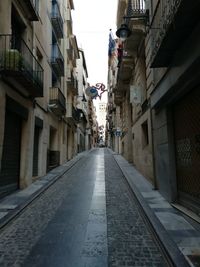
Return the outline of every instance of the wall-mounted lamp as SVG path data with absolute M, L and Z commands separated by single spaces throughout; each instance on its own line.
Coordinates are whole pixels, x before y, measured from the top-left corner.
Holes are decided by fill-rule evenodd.
M 116 36 L 120 38 L 123 43 L 131 34 L 131 30 L 128 28 L 127 24 L 123 23 L 125 24 L 121 24 L 120 28 L 116 31 Z
M 120 38 L 123 43 L 131 34 L 132 33 L 128 26 L 129 19 L 136 19 L 143 20 L 145 23 L 146 26 L 149 20 L 149 14 L 147 9 L 145 9 L 145 4 L 143 0 L 136 0 L 138 1 L 133 0 L 129 0 L 128 3 L 126 16 L 123 17 L 124 21 L 124 24 L 123 22 L 118 30 L 117 28 L 116 35 L 116 36 Z

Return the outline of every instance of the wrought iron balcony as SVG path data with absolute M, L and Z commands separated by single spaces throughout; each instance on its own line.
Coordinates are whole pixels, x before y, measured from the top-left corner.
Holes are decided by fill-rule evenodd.
M 67 10 L 67 14 L 66 18 L 67 24 L 67 29 L 68 29 L 70 34 L 72 34 L 72 20 L 71 11 L 68 7 Z
M 53 28 L 53 29 L 58 39 L 63 38 L 64 34 L 63 36 L 63 20 L 61 15 L 59 6 L 56 0 L 53 0 L 52 3 L 51 21 Z
M 124 17 L 124 21 L 127 26 L 128 26 L 132 33 L 127 39 L 125 43 L 124 42 L 124 47 L 127 51 L 133 55 L 135 55 L 137 52 L 138 47 L 141 42 L 142 38 L 144 38 L 146 31 L 146 26 L 148 19 L 148 12 L 145 7 L 145 3 L 144 0 L 128 0 L 128 5 L 126 10 L 126 14 Z
M 129 83 L 132 76 L 133 71 L 135 66 L 134 59 L 131 55 L 127 54 L 124 54 L 121 59 L 121 61 L 119 67 L 117 79 L 117 82 L 121 81 L 126 84 L 127 83 Z
M 127 11 L 127 15 L 125 19 L 126 23 L 127 22 L 131 19 L 129 18 L 143 18 L 147 16 L 146 11 L 145 5 L 145 1 L 143 0 L 129 0 L 128 3 Z
M 55 114 L 60 117 L 66 113 L 66 99 L 62 92 L 61 91 L 58 87 L 52 87 L 50 88 L 49 97 L 49 106 L 50 108 L 54 113 Z
M 30 96 L 35 97 L 43 97 L 43 70 L 41 66 L 34 56 L 31 51 L 26 44 L 20 37 L 12 35 L 0 35 L 0 73 L 3 79 L 14 87 L 18 84 L 22 85 L 25 90 L 27 91 Z
M 129 55 L 124 53 L 121 57 L 120 61 L 119 62 L 119 67 L 117 75 L 117 82 L 116 86 L 113 91 L 115 92 L 115 103 L 116 101 L 116 93 L 124 92 L 128 90 L 131 79 L 133 75 L 133 71 L 135 66 L 134 59 L 133 57 Z
M 123 102 L 124 98 L 123 100 L 124 95 L 123 91 L 119 91 L 115 93 L 114 94 L 114 103 L 117 105 L 119 105 Z
M 69 60 L 73 60 L 74 58 L 74 52 L 73 47 L 71 43 L 70 38 L 67 38 L 67 55 Z
M 188 37 L 200 20 L 199 18 L 200 2 L 195 0 L 187 1 L 189 0 L 160 0 L 158 3 L 157 9 L 153 20 L 151 25 L 152 31 L 153 41 L 152 45 L 153 49 L 151 57 L 151 68 L 163 67 L 167 67 L 172 61 L 174 55 L 177 50 L 181 45 Z
M 68 122 L 72 125 L 76 125 L 80 120 L 80 110 L 75 108 L 72 103 L 67 103 L 67 111 L 66 115 Z
M 29 20 L 34 21 L 38 21 L 39 19 L 39 0 L 23 0 L 20 2 L 23 2 L 25 6 L 28 16 Z
M 53 44 L 52 46 L 52 50 L 51 65 L 53 70 L 56 75 L 60 77 L 60 76 L 64 76 L 64 59 L 59 47 L 58 44 Z
M 74 95 L 78 95 L 78 81 L 74 76 L 72 72 L 71 71 L 67 78 L 67 86 L 68 90 L 72 90 L 71 91 Z
M 72 64 L 72 65 L 75 69 L 76 65 L 76 60 L 79 59 L 79 54 L 77 42 L 76 37 L 75 35 L 71 35 L 68 39 L 67 37 L 67 54 L 68 60 L 70 60 Z

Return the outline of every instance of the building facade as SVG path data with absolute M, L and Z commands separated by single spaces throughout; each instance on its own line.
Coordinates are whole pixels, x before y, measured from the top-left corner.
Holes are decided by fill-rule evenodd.
M 145 52 L 146 44 L 145 40 L 146 34 L 145 18 L 146 12 L 143 1 L 124 1 L 118 1 L 117 24 L 118 28 L 125 23 L 130 29 L 132 33 L 130 37 L 125 40 L 118 39 L 116 42 L 114 54 L 109 62 L 109 75 L 112 77 L 107 80 L 112 83 L 108 87 L 110 88 L 109 97 L 114 98 L 111 102 L 111 110 L 110 112 L 115 114 L 108 114 L 114 119 L 112 128 L 115 127 L 112 131 L 113 138 L 112 145 L 116 151 L 124 156 L 128 161 L 133 163 L 139 171 L 153 183 L 154 183 L 152 148 L 151 117 L 149 86 L 147 83 L 146 62 L 146 56 Z M 124 17 L 127 17 L 124 22 Z
M 77 68 L 76 68 L 78 83 L 78 90 L 77 101 L 77 105 L 76 105 L 80 113 L 80 117 L 79 122 L 77 126 L 77 148 L 78 152 L 81 152 L 89 149 L 89 131 L 87 131 L 91 128 L 89 126 L 88 111 L 88 97 L 85 92 L 85 91 L 87 87 L 87 81 L 88 75 L 85 57 L 84 52 L 83 50 L 79 48 L 79 58 L 81 58 L 77 60 Z
M 77 151 L 77 125 L 79 121 L 80 114 L 76 107 L 76 97 L 78 93 L 78 83 L 76 75 L 76 61 L 79 57 L 79 53 L 76 38 L 73 34 L 71 12 L 74 8 L 73 0 L 64 1 L 60 0 L 47 1 L 31 0 L 25 1 L 9 0 L 0 2 L 0 117 L 0 198 L 18 189 L 26 187 L 39 177 L 45 175 L 48 171 L 76 155 Z
M 90 98 L 88 101 L 88 110 L 89 128 L 88 132 L 89 136 L 89 148 L 93 148 L 97 146 L 98 140 L 98 124 L 96 112 L 96 108 L 94 104 L 92 99 Z
M 199 1 L 189 2 L 185 0 L 172 1 L 156 0 L 149 1 L 121 0 L 118 5 L 117 24 L 119 29 L 121 24 L 126 24 L 131 31 L 130 36 L 120 44 L 116 42 L 116 53 L 111 57 L 116 59 L 109 62 L 109 77 L 108 81 L 109 95 L 107 126 L 110 146 L 116 151 L 124 155 L 126 159 L 133 162 L 137 169 L 143 173 L 162 194 L 168 201 L 177 203 L 199 214 L 200 201 L 199 138 L 200 123 L 199 100 L 200 96 L 199 83 L 199 34 L 200 20 L 198 15 Z M 118 59 L 118 68 L 114 61 Z M 117 138 L 118 144 L 114 145 Z
M 147 63 L 152 70 L 152 78 L 154 85 L 151 94 L 151 107 L 153 110 L 153 122 L 155 146 L 156 172 L 157 181 L 159 189 L 165 197 L 171 201 L 176 202 L 198 213 L 200 210 L 200 174 L 199 163 L 200 159 L 199 148 L 200 117 L 199 102 L 200 98 L 199 81 L 199 62 L 200 52 L 199 47 L 200 41 L 199 37 L 200 23 L 198 12 L 200 5 L 199 1 L 190 1 L 181 0 L 177 1 L 152 1 L 149 8 L 150 14 L 150 30 L 148 36 L 151 40 Z
M 105 135 L 106 119 L 106 115 L 107 111 L 106 109 L 107 105 L 108 104 L 102 101 L 100 101 L 97 106 L 97 114 L 99 129 L 98 128 L 99 135 L 99 137 L 98 141 L 99 145 L 104 146 L 105 144 Z
M 114 40 L 114 47 L 110 54 L 110 52 L 109 51 L 108 68 L 108 80 L 107 84 L 108 96 L 107 111 L 106 122 L 106 126 L 105 139 L 106 145 L 118 153 L 121 151 L 120 148 L 121 123 L 120 110 L 120 103 L 116 101 L 115 92 L 117 84 L 117 78 L 119 62 L 118 57 L 118 49 L 121 49 L 118 47 L 117 40 L 112 39 Z M 113 38 L 112 34 L 110 37 Z

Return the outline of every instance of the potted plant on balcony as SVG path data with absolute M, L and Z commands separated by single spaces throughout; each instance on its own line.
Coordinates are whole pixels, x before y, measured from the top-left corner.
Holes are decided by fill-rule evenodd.
M 10 49 L 6 51 L 4 55 L 4 67 L 6 70 L 19 71 L 21 69 L 22 63 L 22 57 L 19 51 L 15 49 Z

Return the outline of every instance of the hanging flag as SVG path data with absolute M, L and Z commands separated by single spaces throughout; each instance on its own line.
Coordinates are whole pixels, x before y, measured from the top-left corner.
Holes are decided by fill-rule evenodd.
M 109 41 L 108 54 L 110 58 L 112 56 L 114 51 L 115 51 L 115 47 L 116 43 L 113 37 L 112 31 L 110 29 L 109 36 Z

